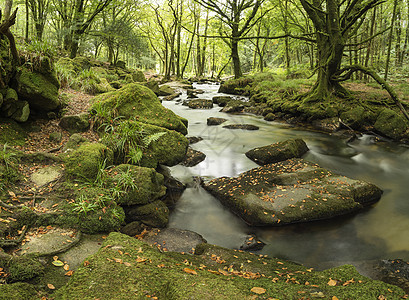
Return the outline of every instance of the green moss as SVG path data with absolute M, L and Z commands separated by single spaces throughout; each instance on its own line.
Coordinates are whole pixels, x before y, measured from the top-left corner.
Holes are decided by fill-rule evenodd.
M 408 123 L 401 115 L 390 109 L 384 109 L 379 115 L 374 125 L 375 130 L 384 135 L 393 139 L 400 139 L 405 133 L 408 129 Z
M 112 150 L 108 149 L 105 145 L 98 143 L 84 143 L 77 149 L 67 155 L 64 159 L 66 166 L 66 171 L 68 175 L 72 178 L 93 182 L 96 178 L 101 166 L 105 161 L 105 165 L 108 166 L 112 164 L 113 160 L 113 155 Z
M 14 121 L 9 119 L 1 119 L 0 117 L 0 144 L 6 144 L 13 146 L 17 145 L 21 146 L 25 144 L 26 139 L 27 135 L 27 131 L 20 125 Z
M 157 173 L 154 169 L 134 166 L 130 165 L 120 165 L 110 170 L 112 182 L 109 184 L 120 189 L 119 195 L 115 202 L 121 205 L 126 205 L 147 204 L 165 195 L 166 189 L 164 186 L 164 178 L 162 174 Z
M 38 276 L 42 274 L 44 270 L 43 266 L 38 260 L 28 257 L 15 257 L 8 263 L 7 270 L 9 274 L 8 279 L 13 282 L 18 281 L 26 281 Z
M 236 79 L 232 79 L 227 81 L 222 84 L 221 85 L 219 89 L 219 93 L 223 93 L 240 95 L 244 93 L 245 93 L 245 88 L 249 85 L 254 81 L 252 78 L 247 77 L 243 77 L 243 78 Z
M 157 97 L 150 89 L 138 84 L 130 84 L 117 91 L 107 93 L 94 98 L 94 103 L 91 110 L 95 112 L 97 118 L 101 116 L 102 112 L 106 112 L 112 118 L 119 116 L 121 116 L 127 119 L 134 118 L 141 122 L 158 126 L 177 131 L 187 135 L 187 130 L 181 119 L 170 110 L 163 107 Z
M 38 296 L 36 291 L 33 286 L 27 283 L 14 283 L 12 284 L 0 284 L 0 300 L 8 300 L 12 299 L 27 300 L 38 299 Z
M 353 267 L 347 266 L 332 269 L 322 272 L 317 272 L 311 269 L 281 260 L 267 258 L 210 245 L 199 246 L 197 250 L 200 254 L 195 256 L 169 252 L 162 253 L 138 240 L 118 233 L 111 233 L 102 246 L 98 253 L 88 258 L 87 266 L 82 266 L 73 276 L 67 285 L 54 294 L 55 299 L 141 299 L 154 296 L 164 299 L 249 299 L 256 296 L 251 290 L 254 286 L 266 289 L 257 299 L 285 299 L 314 298 L 314 293 L 321 292 L 326 300 L 335 296 L 339 299 L 376 299 L 382 294 L 388 299 L 398 299 L 405 294 L 401 289 L 387 284 L 371 280 L 360 275 Z M 336 279 L 340 282 L 335 286 L 328 285 L 329 279 Z M 196 274 L 189 274 L 187 269 L 193 270 Z

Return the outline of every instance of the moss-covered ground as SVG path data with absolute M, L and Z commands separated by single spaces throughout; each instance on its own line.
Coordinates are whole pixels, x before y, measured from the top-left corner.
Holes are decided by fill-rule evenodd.
M 136 239 L 117 233 L 111 233 L 102 246 L 98 253 L 85 260 L 83 266 L 75 272 L 68 284 L 52 295 L 56 299 L 143 299 L 157 297 L 156 299 L 311 299 L 315 298 L 332 299 L 401 299 L 405 294 L 401 289 L 381 282 L 371 280 L 360 275 L 353 267 L 348 265 L 321 272 L 281 260 L 222 248 L 205 244 L 200 245 L 196 250 L 196 255 L 160 251 Z

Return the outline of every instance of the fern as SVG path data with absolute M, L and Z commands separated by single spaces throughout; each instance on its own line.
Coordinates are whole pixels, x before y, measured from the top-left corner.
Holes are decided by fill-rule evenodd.
M 143 138 L 143 142 L 145 147 L 149 147 L 149 145 L 153 142 L 155 142 L 159 140 L 162 136 L 166 134 L 166 132 L 158 132 L 151 135 L 146 136 Z

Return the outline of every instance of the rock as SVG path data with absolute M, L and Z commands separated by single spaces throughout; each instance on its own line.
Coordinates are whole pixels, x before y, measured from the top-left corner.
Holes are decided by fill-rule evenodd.
M 16 89 L 20 99 L 25 100 L 30 104 L 30 106 L 41 111 L 46 112 L 59 108 L 61 104 L 59 100 L 58 93 L 59 86 L 57 83 L 59 82 L 54 78 L 50 79 L 50 77 L 40 73 L 31 72 L 31 71 L 23 67 L 18 73 L 16 77 Z
M 175 94 L 175 90 L 171 87 L 167 85 L 162 85 L 159 87 L 159 91 L 158 96 L 167 96 Z
M 167 228 L 159 231 L 158 235 L 151 236 L 145 239 L 146 242 L 150 244 L 158 247 L 159 249 L 168 251 L 189 253 L 193 254 L 197 245 L 208 242 L 201 235 L 195 232 L 187 230 L 183 230 L 175 228 Z
M 66 155 L 64 159 L 66 167 L 66 173 L 71 177 L 78 179 L 90 181 L 92 182 L 96 179 L 98 172 L 100 172 L 101 167 L 104 163 L 107 167 L 113 164 L 113 155 L 112 150 L 108 149 L 105 145 L 98 143 L 85 143 L 81 145 L 80 144 L 79 148 L 73 151 Z
M 206 156 L 205 154 L 199 151 L 193 149 L 189 147 L 187 153 L 186 152 L 186 157 L 184 161 L 181 164 L 187 167 L 191 167 L 195 166 L 201 162 L 205 160 Z
M 245 241 L 243 245 L 240 246 L 240 250 L 249 251 L 257 251 L 263 249 L 263 248 L 265 245 L 265 243 L 264 243 L 258 239 L 257 238 L 254 234 L 247 236 Z
M 188 107 L 192 109 L 209 109 L 213 108 L 213 103 L 211 100 L 203 99 L 195 99 L 197 100 L 192 100 L 188 102 Z
M 239 100 L 230 100 L 226 105 L 221 111 L 221 112 L 230 113 L 237 113 L 242 112 L 246 105 L 247 107 L 249 104 Z
M 187 98 L 191 99 L 196 98 L 198 98 L 197 93 L 195 91 L 197 90 L 193 89 L 188 89 L 187 92 Z
M 17 101 L 19 102 L 15 102 L 15 111 L 11 116 L 11 118 L 18 122 L 23 123 L 27 121 L 30 115 L 30 110 L 29 103 L 26 101 Z
M 400 259 L 395 259 L 393 260 L 381 260 L 376 268 L 380 275 L 379 281 L 380 280 L 387 283 L 398 286 L 403 289 L 407 293 L 409 293 L 409 263 Z
M 166 194 L 164 198 L 162 198 L 162 201 L 169 207 L 171 207 L 175 205 L 182 195 L 186 188 L 186 185 L 176 179 L 172 176 L 170 170 L 166 167 L 161 165 L 157 168 L 157 172 L 163 175 L 164 177 L 164 184 L 166 188 Z
M 60 167 L 56 166 L 51 166 L 40 169 L 31 175 L 31 179 L 37 187 L 41 187 L 53 182 L 60 178 L 62 174 L 62 171 Z
M 379 188 L 372 184 L 337 175 L 314 164 L 300 159 L 291 159 L 274 164 L 270 164 L 245 172 L 234 178 L 221 177 L 204 184 L 204 188 L 216 197 L 227 207 L 242 218 L 245 222 L 253 226 L 278 226 L 295 223 L 326 219 L 357 211 L 379 200 L 382 192 Z
M 63 137 L 61 132 L 51 132 L 49 136 L 49 140 L 52 142 L 59 142 L 57 143 L 61 142 Z
M 401 115 L 390 109 L 384 109 L 379 115 L 374 125 L 374 129 L 380 134 L 398 141 L 405 133 L 408 129 L 408 123 Z
M 264 118 L 264 120 L 269 121 L 273 121 L 277 119 L 277 116 L 273 113 L 268 113 Z
M 145 83 L 142 84 L 147 87 L 153 91 L 156 95 L 159 95 L 160 91 L 158 82 L 154 80 L 150 80 Z
M 253 79 L 249 78 L 243 78 L 245 77 L 242 78 L 229 80 L 221 84 L 218 92 L 220 93 L 224 93 L 237 95 L 241 95 L 245 93 L 245 88 L 253 82 Z
M 4 101 L 7 102 L 14 102 L 18 101 L 18 96 L 17 92 L 13 89 L 12 88 L 8 88 L 6 92 L 6 94 L 4 98 Z
M 329 118 L 320 120 L 314 120 L 312 123 L 313 126 L 318 129 L 327 132 L 334 132 L 340 129 L 340 124 L 338 116 L 333 118 Z
M 207 119 L 207 125 L 210 126 L 216 126 L 221 124 L 227 121 L 227 119 L 221 118 L 220 118 L 211 117 Z
M 309 150 L 305 142 L 301 139 L 292 139 L 266 146 L 253 149 L 245 153 L 247 157 L 255 162 L 260 165 L 263 165 L 282 161 L 293 158 L 299 158 L 303 155 Z
M 77 149 L 80 145 L 88 141 L 88 140 L 77 133 L 74 133 L 76 134 L 71 135 L 68 141 L 64 147 L 63 150 L 65 151 Z
M 180 96 L 182 94 L 180 93 L 174 93 L 174 94 L 167 96 L 162 99 L 165 101 L 171 101 Z
M 126 68 L 126 63 L 124 61 L 120 60 L 118 60 L 115 65 L 117 67 L 125 70 Z
M 143 72 L 139 70 L 137 71 L 135 71 L 132 75 L 133 81 L 136 82 L 145 82 L 147 81 Z
M 67 115 L 62 117 L 60 121 L 59 126 L 68 131 L 71 133 L 83 132 L 87 131 L 90 127 L 89 118 L 89 114 L 87 113 L 81 113 L 83 114 L 73 115 Z
M 348 126 L 356 130 L 361 130 L 365 122 L 365 116 L 364 118 L 365 109 L 361 106 L 357 106 L 345 112 L 341 113 L 340 118 L 344 124 L 345 123 Z
M 165 204 L 162 201 L 158 200 L 151 203 L 145 205 L 139 206 L 124 207 L 126 218 L 126 222 L 129 223 L 135 221 L 139 221 L 149 226 L 161 228 L 165 227 L 168 223 L 169 219 L 169 210 Z
M 233 98 L 229 96 L 216 96 L 212 98 L 212 100 L 214 104 L 218 104 L 220 107 L 224 107 L 228 104 L 227 103 L 233 100 Z
M 162 106 L 161 102 L 152 91 L 144 86 L 134 83 L 128 85 L 117 91 L 105 93 L 94 98 L 94 103 L 91 108 L 91 110 L 98 118 L 98 114 L 111 114 L 114 118 L 113 111 L 116 111 L 117 116 L 122 116 L 126 119 L 130 119 L 134 117 L 141 122 L 177 131 L 183 134 L 187 134 L 187 129 L 184 123 L 184 120 L 168 109 Z
M 109 170 L 110 177 L 107 183 L 110 188 L 116 188 L 122 191 L 116 199 L 116 203 L 122 206 L 126 205 L 127 206 L 147 204 L 156 200 L 164 196 L 166 192 L 166 189 L 164 185 L 164 178 L 162 174 L 157 173 L 154 169 L 131 165 L 123 164 Z
M 190 145 L 193 144 L 197 143 L 203 140 L 203 138 L 199 137 L 187 137 Z
M 31 229 L 31 231 L 27 233 L 26 243 L 21 246 L 20 254 L 24 255 L 36 253 L 42 255 L 54 255 L 58 253 L 63 252 L 69 248 L 73 246 L 78 242 L 80 238 L 80 234 L 77 230 L 73 229 L 69 229 L 54 227 L 48 230 L 47 230 L 41 234 L 35 234 L 38 230 L 35 228 Z M 70 237 L 70 242 L 67 241 L 67 237 Z
M 259 130 L 259 127 L 254 125 L 248 124 L 233 124 L 231 125 L 227 125 L 223 126 L 223 128 L 230 129 L 234 129 L 251 130 Z
M 130 236 L 133 237 L 136 235 L 140 234 L 143 230 L 145 226 L 140 222 L 138 221 L 134 221 L 132 222 L 127 224 L 123 227 L 121 228 L 120 232 L 122 233 Z
M 34 299 L 38 297 L 38 293 L 34 286 L 30 284 L 23 282 L 15 282 L 17 283 L 4 284 L 0 285 L 0 296 L 1 294 L 3 299 Z

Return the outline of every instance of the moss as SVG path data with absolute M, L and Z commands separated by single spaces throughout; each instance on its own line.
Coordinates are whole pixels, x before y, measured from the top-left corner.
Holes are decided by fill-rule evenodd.
M 11 282 L 22 281 L 26 281 L 38 276 L 42 274 L 44 270 L 43 266 L 38 260 L 28 257 L 24 256 L 22 257 L 15 257 L 8 263 L 7 270 L 9 274 L 8 278 Z
M 339 299 L 376 299 L 382 294 L 388 299 L 398 299 L 405 294 L 401 289 L 387 284 L 371 280 L 360 275 L 353 267 L 347 266 L 331 269 L 320 273 L 308 268 L 281 260 L 268 258 L 208 245 L 199 246 L 200 255 L 187 255 L 171 252 L 162 253 L 142 242 L 130 237 L 117 233 L 111 233 L 106 240 L 97 254 L 87 258 L 87 264 L 76 271 L 67 285 L 54 294 L 55 299 L 146 299 L 146 297 L 159 297 L 159 299 L 250 299 L 256 296 L 251 290 L 254 286 L 266 289 L 257 299 L 285 299 L 314 298 L 314 293 L 321 292 L 326 300 L 335 296 Z M 338 279 L 339 283 L 335 286 L 328 285 L 329 279 Z
M 405 133 L 408 129 L 408 122 L 404 119 L 399 114 L 394 111 L 390 109 L 384 109 L 379 115 L 374 125 L 375 130 L 381 134 L 393 139 L 397 140 L 401 138 Z
M 135 221 L 139 221 L 149 226 L 163 228 L 167 226 L 169 221 L 169 209 L 161 200 L 157 200 L 148 204 L 136 207 L 132 207 L 126 210 L 126 220 L 130 222 Z
M 340 117 L 343 122 L 352 128 L 358 130 L 362 129 L 363 126 L 365 122 L 365 115 L 364 117 L 365 110 L 362 106 L 359 106 L 349 109 L 341 114 Z
M 25 68 L 21 68 L 21 69 L 17 76 L 17 91 L 19 95 L 22 99 L 27 101 L 32 107 L 40 109 L 43 111 L 50 111 L 56 109 L 61 105 L 59 100 L 58 93 L 58 86 L 44 75 L 39 73 L 34 73 L 30 71 Z
M 130 165 L 120 165 L 110 170 L 112 183 L 109 185 L 115 186 L 121 189 L 120 197 L 115 200 L 120 205 L 126 205 L 147 204 L 165 195 L 166 189 L 164 186 L 164 178 L 162 174 L 157 173 L 154 169 L 134 166 Z M 128 179 L 132 179 L 132 186 L 123 179 L 125 174 Z
M 106 167 L 107 166 L 111 165 L 113 161 L 113 155 L 112 150 L 108 149 L 105 145 L 98 143 L 83 143 L 80 147 L 69 154 L 65 157 L 66 171 L 68 175 L 72 178 L 74 178 L 93 182 L 96 178 L 101 166 L 105 162 Z
M 147 81 L 143 72 L 139 70 L 138 71 L 134 71 L 132 75 L 133 79 L 133 81 L 138 82 L 145 82 Z
M 20 125 L 14 121 L 13 120 L 5 119 L 1 119 L 0 117 L 0 144 L 6 144 L 13 146 L 17 145 L 21 146 L 25 144 L 26 139 L 27 135 L 27 131 Z
M 14 284 L 1 285 L 0 283 L 0 300 L 7 300 L 14 299 L 25 300 L 38 299 L 38 296 L 36 291 L 33 286 L 27 283 L 12 283 Z
M 97 112 L 97 117 L 101 112 L 105 112 L 113 118 L 119 116 L 125 117 L 127 119 L 134 118 L 141 122 L 158 126 L 177 131 L 187 135 L 187 130 L 181 119 L 170 110 L 163 107 L 157 97 L 150 89 L 138 84 L 130 84 L 117 91 L 104 94 L 94 98 L 94 103 L 91 110 Z
M 240 95 L 245 93 L 245 88 L 254 81 L 253 80 L 253 79 L 246 77 L 242 77 L 244 78 L 236 79 L 232 79 L 227 81 L 222 84 L 221 85 L 218 92 L 221 93 Z

